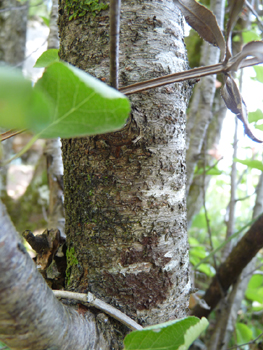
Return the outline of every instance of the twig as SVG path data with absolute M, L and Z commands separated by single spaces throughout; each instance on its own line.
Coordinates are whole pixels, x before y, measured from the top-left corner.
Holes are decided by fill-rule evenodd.
M 44 42 L 36 49 L 33 51 L 20 62 L 18 63 L 13 67 L 11 68 L 16 68 L 22 65 L 24 62 L 25 61 L 30 57 L 31 57 L 32 54 L 36 52 L 43 46 L 47 43 L 48 38 L 46 38 Z
M 77 300 L 81 301 L 85 303 L 89 303 L 90 305 L 95 307 L 101 310 L 119 321 L 124 324 L 128 327 L 133 330 L 140 330 L 144 328 L 129 317 L 117 309 L 99 299 L 96 298 L 92 293 L 88 292 L 87 294 L 83 293 L 79 293 L 57 290 L 53 290 L 54 295 L 59 298 L 64 298 Z
M 262 32 L 263 28 L 263 23 L 260 18 L 259 15 L 254 9 L 248 1 L 246 0 L 245 3 L 245 4 L 247 7 L 256 18 L 260 29 Z
M 245 346 L 246 345 L 254 344 L 259 338 L 263 336 L 263 334 L 262 332 L 259 336 L 252 340 L 246 343 L 241 344 L 237 345 L 235 345 L 227 349 L 228 350 L 234 349 Z
M 231 60 L 225 65 L 224 63 L 220 63 L 210 66 L 200 67 L 185 71 L 168 75 L 137 83 L 129 85 L 125 87 L 120 87 L 119 91 L 126 95 L 128 95 L 144 91 L 149 89 L 158 87 L 191 79 L 198 79 L 205 76 L 209 75 L 218 74 L 229 70 L 232 64 Z M 243 61 L 239 68 L 243 68 L 255 65 L 262 63 L 262 61 L 255 58 L 251 58 Z
M 216 248 L 215 248 L 213 252 L 212 252 L 203 259 L 196 265 L 192 268 L 195 270 L 202 264 L 207 262 L 211 257 L 219 251 L 234 238 L 238 236 L 242 231 L 253 224 L 259 217 L 259 215 L 257 218 L 253 219 L 227 239 L 219 246 Z
M 17 135 L 26 131 L 26 129 L 15 131 L 17 130 L 12 129 L 10 130 L 9 130 L 1 134 L 0 135 L 0 142 L 1 142 L 12 137 Z
M 232 160 L 231 173 L 230 180 L 231 178 L 230 199 L 228 206 L 227 205 L 228 211 L 228 217 L 226 230 L 226 239 L 230 237 L 233 233 L 234 231 L 235 221 L 235 217 L 236 195 L 236 190 L 237 182 L 236 180 L 237 174 L 235 158 L 237 158 L 237 148 L 238 140 L 237 136 L 238 130 L 238 121 L 236 116 L 235 119 L 235 129 L 233 147 L 233 153 Z M 223 253 L 224 260 L 225 260 L 231 250 L 231 243 L 229 241 L 229 245 L 225 246 Z
M 203 192 L 203 203 L 207 228 L 208 233 L 209 237 L 211 252 L 213 252 L 214 251 L 212 239 L 212 234 L 210 225 L 210 221 L 208 216 L 208 212 L 206 206 L 206 194 L 205 183 L 206 177 L 206 173 L 204 170 L 203 176 L 203 184 L 202 188 Z M 215 253 L 213 256 L 214 265 L 216 272 L 217 270 L 217 266 Z M 204 148 L 204 154 L 206 154 L 206 138 L 205 137 L 203 146 Z M 206 155 L 204 157 L 204 169 L 206 168 Z
M 120 12 L 121 0 L 110 0 L 110 85 L 115 88 L 118 89 L 118 78 L 119 58 L 119 43 L 120 21 Z

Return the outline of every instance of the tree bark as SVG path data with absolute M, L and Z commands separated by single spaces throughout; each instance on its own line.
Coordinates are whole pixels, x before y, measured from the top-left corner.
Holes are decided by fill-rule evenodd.
M 152 324 L 187 315 L 189 286 L 188 249 L 186 226 L 185 183 L 186 179 L 185 164 L 185 112 L 189 94 L 189 86 L 187 82 L 131 96 L 132 113 L 123 130 L 114 133 L 81 139 L 63 140 L 63 147 L 66 225 L 68 249 L 75 254 L 78 264 L 71 266 L 68 288 L 83 292 L 89 291 L 116 307 L 143 325 Z M 120 86 L 187 69 L 186 54 L 183 41 L 182 18 L 179 11 L 171 1 L 126 1 L 122 1 L 120 43 Z M 61 42 L 60 57 L 86 71 L 109 83 L 109 17 L 107 11 L 70 21 L 65 8 L 65 2 L 61 0 L 59 22 Z
M 91 313 L 87 312 L 85 318 L 77 313 L 74 309 L 65 306 L 57 300 L 53 293 L 37 270 L 36 266 L 27 252 L 15 230 L 8 216 L 4 206 L 0 201 L 0 221 L 1 225 L 0 238 L 0 339 L 8 345 L 13 350 L 30 350 L 35 349 L 44 350 L 48 349 L 67 350 L 76 350 L 107 349 L 107 343 L 102 333 L 96 329 L 95 318 Z
M 188 197 L 189 190 L 193 180 L 194 172 L 197 163 L 199 159 L 207 129 L 212 118 L 212 104 L 214 99 L 215 89 L 215 83 L 216 75 L 212 76 L 209 76 L 202 78 L 201 82 L 197 85 L 195 89 L 187 122 L 187 153 L 186 155 L 187 171 L 186 193 Z M 210 65 L 218 63 L 219 57 L 219 49 L 212 46 L 207 42 L 203 42 L 202 49 L 201 60 L 200 65 Z M 225 2 L 221 0 L 212 0 L 210 6 L 216 17 L 220 28 L 224 27 L 223 26 L 224 12 Z

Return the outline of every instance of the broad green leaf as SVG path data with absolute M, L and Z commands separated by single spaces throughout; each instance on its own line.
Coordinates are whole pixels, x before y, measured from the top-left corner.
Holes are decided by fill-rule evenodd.
M 139 331 L 135 331 L 127 335 L 124 340 L 125 350 L 186 350 L 191 344 L 200 334 L 201 332 L 205 330 L 208 325 L 208 321 L 204 318 L 200 319 L 192 316 L 181 319 L 170 321 L 157 325 L 147 327 Z
M 195 246 L 199 246 L 200 244 L 200 243 L 197 239 L 193 237 L 189 237 L 188 240 L 191 247 Z
M 263 304 L 263 276 L 258 274 L 256 274 L 252 276 L 250 280 L 245 294 L 247 299 L 254 301 L 256 301 L 262 304 Z
M 48 138 L 61 137 L 65 138 L 88 135 L 93 135 L 115 131 L 124 126 L 129 114 L 130 106 L 128 99 L 121 93 L 77 68 L 62 62 L 56 62 L 47 67 L 41 79 L 36 83 L 35 88 L 38 90 L 46 93 L 52 103 L 53 109 L 50 114 L 35 120 L 31 120 L 31 127 L 34 132 L 40 134 L 42 138 Z
M 261 40 L 261 38 L 255 30 L 249 30 L 251 31 L 246 31 L 242 32 L 242 36 L 244 44 L 248 43 L 248 42 Z
M 263 83 L 263 66 L 253 66 L 254 69 L 256 73 L 256 77 L 252 78 L 252 79 L 260 82 Z
M 205 273 L 207 276 L 211 277 L 215 275 L 215 273 L 214 269 L 211 265 L 202 263 L 202 264 L 199 265 L 198 268 L 199 271 Z
M 246 343 L 253 339 L 253 337 L 252 330 L 246 325 L 242 323 L 236 323 L 236 330 L 237 340 L 237 344 L 241 344 Z
M 235 158 L 234 161 L 245 165 L 251 168 L 255 168 L 259 170 L 263 171 L 263 163 L 261 161 L 255 160 L 243 160 Z
M 255 125 L 255 128 L 260 130 L 263 131 L 263 124 L 258 124 L 260 125 Z
M 218 168 L 214 167 L 209 169 L 209 168 L 208 166 L 205 174 L 208 175 L 220 175 L 222 174 L 222 170 L 221 172 Z M 202 174 L 204 173 L 204 169 L 203 168 L 199 168 L 195 173 L 197 175 Z
M 263 119 L 263 112 L 259 109 L 255 110 L 257 111 L 251 112 L 249 113 L 248 116 L 249 123 L 256 122 L 259 120 Z
M 46 25 L 48 28 L 50 24 L 50 19 L 44 16 L 40 16 L 40 17 Z
M 29 129 L 37 134 L 36 137 L 48 138 L 59 137 L 72 137 L 97 134 L 119 130 L 125 123 L 128 117 L 130 106 L 128 99 L 122 94 L 116 90 L 110 87 L 84 72 L 68 64 L 61 62 L 56 62 L 47 67 L 42 77 L 33 88 L 31 82 L 25 79 L 20 72 L 13 69 L 6 68 L 0 68 L 0 126 L 8 128 L 23 129 Z
M 263 304 L 263 287 L 256 289 L 249 288 L 247 289 L 245 294 L 247 299 L 251 300 L 252 301 L 256 301 L 261 304 Z
M 58 49 L 50 49 L 48 50 L 43 52 L 42 54 L 37 60 L 34 66 L 34 68 L 44 68 L 55 62 L 59 62 Z
M 256 274 L 252 276 L 248 284 L 248 288 L 253 289 L 257 288 L 261 286 L 263 286 L 263 275 L 259 274 Z
M 193 257 L 194 256 L 198 257 L 202 259 L 206 257 L 207 255 L 207 254 L 204 247 L 200 246 L 199 247 L 195 247 L 190 249 L 190 253 Z
M 9 68 L 10 67 L 0 67 L 0 126 L 2 127 L 18 129 L 30 128 L 30 120 L 37 120 L 44 117 L 50 113 L 50 106 L 46 96 L 32 88 L 32 82 L 24 78 L 21 71 Z

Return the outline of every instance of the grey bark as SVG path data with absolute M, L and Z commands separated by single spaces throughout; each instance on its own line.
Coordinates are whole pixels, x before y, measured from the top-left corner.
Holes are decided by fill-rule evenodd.
M 218 92 L 215 97 L 214 101 L 213 112 L 213 117 L 209 125 L 206 136 L 206 150 L 203 145 L 200 159 L 197 164 L 197 168 L 204 168 L 204 157 L 206 157 L 205 160 L 206 166 L 212 166 L 217 161 L 215 158 L 208 154 L 208 150 L 216 150 L 220 140 L 221 134 L 222 125 L 226 114 L 227 109 L 223 100 Z M 190 227 L 194 216 L 199 213 L 200 210 L 203 205 L 203 191 L 206 191 L 209 185 L 211 177 L 210 175 L 205 175 L 205 183 L 202 175 L 195 175 L 192 181 L 187 198 L 187 215 L 188 227 Z
M 46 141 L 46 146 L 44 150 L 45 155 L 47 160 L 47 168 L 49 191 L 49 202 L 48 225 L 48 229 L 54 228 L 58 228 L 63 236 L 65 236 L 65 223 L 63 201 L 63 168 L 61 146 L 61 142 L 59 137 L 55 139 L 51 139 Z M 48 39 L 48 49 L 59 49 L 59 41 L 57 21 L 58 19 L 58 0 L 53 0 L 52 4 L 52 8 L 50 18 L 50 31 Z
M 188 117 L 186 133 L 187 133 L 187 152 L 186 156 L 187 170 L 187 175 L 186 194 L 188 195 L 193 178 L 195 167 L 198 161 L 202 148 L 203 142 L 207 129 L 212 118 L 212 106 L 215 90 L 215 76 L 203 77 L 200 83 L 196 86 L 191 106 Z M 202 58 L 200 64 L 205 66 L 218 63 L 219 57 L 219 50 L 206 42 L 202 45 Z M 224 12 L 225 2 L 221 0 L 212 0 L 210 6 L 210 8 L 216 17 L 221 29 L 223 26 Z
M 118 308 L 144 325 L 157 323 L 186 315 L 190 285 L 188 273 L 188 247 L 186 230 L 185 183 L 185 142 L 184 137 L 186 104 L 188 100 L 189 88 L 187 83 L 160 88 L 132 96 L 132 115 L 123 131 L 87 139 L 63 140 L 64 177 L 65 185 L 66 230 L 68 245 L 74 246 L 77 258 L 81 267 L 73 267 L 71 271 L 70 288 L 88 290 Z M 120 85 L 125 85 L 170 73 L 187 69 L 186 56 L 183 40 L 182 19 L 178 10 L 171 1 L 137 1 L 122 1 L 120 44 Z M 90 16 L 89 20 L 81 19 L 69 22 L 65 11 L 60 19 L 61 58 L 109 82 L 108 13 L 104 12 L 94 18 Z
M 24 247 L 8 216 L 4 206 L 0 201 L 0 226 L 1 224 L 0 236 L 0 340 L 4 342 L 13 350 L 30 350 L 34 349 L 43 350 L 49 349 L 66 350 L 73 350 L 108 349 L 107 344 L 102 334 L 96 329 L 95 318 L 90 312 L 86 313 L 86 318 L 78 314 L 73 308 L 65 306 L 57 300 L 51 290 L 38 272 L 34 263 Z
M 0 44 L 0 63 L 4 62 L 11 65 L 15 65 L 23 61 L 25 52 L 26 31 L 27 25 L 27 20 L 28 8 L 16 0 L 2 0 L 0 3 L 0 9 L 5 9 L 13 7 L 17 7 L 16 10 L 7 11 L 0 13 L 1 21 Z M 19 6 L 22 6 L 20 11 Z

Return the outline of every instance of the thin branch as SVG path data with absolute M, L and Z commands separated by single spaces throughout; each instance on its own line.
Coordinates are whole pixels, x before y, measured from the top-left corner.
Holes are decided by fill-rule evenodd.
M 231 69 L 233 63 L 230 59 L 227 64 L 221 63 L 216 64 L 211 66 L 199 67 L 189 70 L 164 76 L 141 82 L 129 85 L 125 87 L 120 87 L 119 91 L 126 95 L 128 95 L 140 92 L 169 84 L 176 83 L 191 79 L 198 79 L 205 76 L 210 75 L 226 72 Z M 256 65 L 262 63 L 262 61 L 255 58 L 251 58 L 249 59 L 245 59 L 241 64 L 239 68 L 243 68 Z
M 81 301 L 85 303 L 89 303 L 90 305 L 95 307 L 101 310 L 119 321 L 123 324 L 124 324 L 128 327 L 133 330 L 140 330 L 144 328 L 129 317 L 117 309 L 97 298 L 91 293 L 89 291 L 86 295 L 86 293 L 80 293 L 72 292 L 57 290 L 53 290 L 54 295 L 59 298 L 64 298 L 77 300 Z
M 263 246 L 263 237 L 262 233 L 263 221 L 263 214 L 259 216 L 259 217 L 231 251 L 225 262 L 224 262 L 218 267 L 217 274 L 213 278 L 203 298 L 210 307 L 211 309 L 207 310 L 198 305 L 195 306 L 191 313 L 198 317 L 207 317 L 217 305 L 222 298 L 221 288 L 223 288 L 224 294 L 225 296 L 230 286 L 236 281 L 236 280 L 247 265 L 255 256 Z
M 110 0 L 110 85 L 115 88 L 118 89 L 118 78 L 119 58 L 119 43 L 120 21 L 120 14 L 121 0 Z
M 4 141 L 5 140 L 15 136 L 26 131 L 26 129 L 15 131 L 17 130 L 12 129 L 10 130 L 9 130 L 1 134 L 0 135 L 0 142 Z
M 14 66 L 12 67 L 15 68 L 16 68 L 20 66 L 30 57 L 31 57 L 32 54 L 36 52 L 43 46 L 47 43 L 48 38 L 46 38 L 44 42 L 36 49 L 33 51 L 20 62 L 18 63 Z
M 245 4 L 247 7 L 256 18 L 257 21 L 260 29 L 262 32 L 263 28 L 263 23 L 260 18 L 258 13 L 254 9 L 248 1 L 246 0 L 245 3 Z
M 204 208 L 205 216 L 207 227 L 209 237 L 210 245 L 211 252 L 215 251 L 214 250 L 212 239 L 212 234 L 210 225 L 210 221 L 208 215 L 208 213 L 206 205 L 206 191 L 205 186 L 206 172 L 204 172 L 203 175 L 203 187 L 202 185 L 203 193 L 203 204 Z M 217 271 L 217 267 L 216 258 L 215 254 L 213 254 L 213 258 L 215 270 Z M 204 139 L 204 154 L 206 154 L 206 143 L 206 139 Z M 204 157 L 204 170 L 206 167 L 206 155 Z
M 245 345 L 249 345 L 254 344 L 257 340 L 263 336 L 263 334 L 262 332 L 259 336 L 252 340 L 246 343 L 235 345 L 227 349 L 228 350 L 234 349 L 245 346 Z

